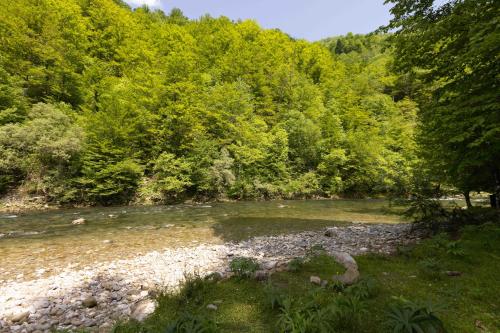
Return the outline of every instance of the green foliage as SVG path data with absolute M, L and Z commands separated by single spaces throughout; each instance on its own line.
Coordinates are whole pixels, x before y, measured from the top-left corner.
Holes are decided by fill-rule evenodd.
M 404 214 L 406 216 L 412 219 L 417 226 L 422 226 L 436 232 L 447 222 L 449 222 L 449 216 L 447 210 L 444 208 L 439 200 L 432 198 L 428 198 L 424 196 L 418 195 L 410 201 L 407 209 Z
M 311 302 L 305 303 L 294 302 L 292 298 L 288 298 L 283 301 L 283 306 L 281 307 L 278 322 L 280 332 L 307 333 L 317 332 L 319 333 L 332 331 L 330 316 L 331 314 L 328 308 L 320 308 Z
M 465 251 L 463 247 L 460 242 L 461 241 L 451 241 L 446 244 L 446 253 L 452 256 L 457 257 L 464 257 L 465 255 Z
M 266 304 L 268 304 L 271 309 L 274 310 L 283 308 L 285 306 L 285 302 L 289 302 L 289 301 L 287 297 L 289 296 L 286 295 L 278 288 L 270 282 L 268 281 L 264 287 L 264 291 L 266 299 Z
M 346 288 L 344 291 L 344 293 L 358 299 L 363 300 L 375 297 L 377 294 L 379 289 L 377 283 L 375 279 L 370 277 L 364 277 L 355 284 Z
M 232 259 L 229 265 L 230 270 L 237 276 L 241 278 L 246 278 L 251 277 L 253 273 L 259 269 L 259 265 L 255 259 L 251 258 L 241 257 L 236 258 Z
M 189 313 L 185 313 L 177 318 L 174 322 L 168 324 L 163 333 L 215 333 L 219 332 L 216 322 L 212 319 L 207 316 L 201 315 L 194 315 Z
M 81 153 L 83 136 L 82 130 L 76 125 L 68 106 L 64 104 L 56 105 L 40 103 L 33 105 L 26 116 L 26 120 L 22 123 L 10 123 L 0 127 L 0 172 L 2 183 L 0 187 L 14 186 L 19 181 L 24 178 L 34 193 L 47 195 L 50 199 L 59 199 L 67 194 L 67 179 L 75 176 L 79 168 L 79 157 Z
M 6 3 L 0 15 L 0 37 L 3 46 L 0 52 L 0 131 L 33 126 L 29 111 L 40 102 L 55 106 L 64 101 L 64 113 L 69 119 L 56 124 L 58 137 L 67 138 L 71 132 L 78 138 L 66 143 L 67 148 L 78 141 L 78 147 L 65 162 L 32 163 L 33 154 L 6 147 L 10 166 L 0 167 L 0 191 L 12 190 L 27 183 L 48 199 L 75 203 L 114 204 L 131 202 L 158 203 L 193 197 L 202 199 L 219 198 L 249 199 L 300 198 L 346 194 L 358 196 L 393 192 L 406 193 L 415 156 L 413 136 L 415 105 L 405 93 L 395 92 L 396 78 L 390 67 L 392 51 L 383 49 L 386 37 L 350 35 L 335 39 L 334 49 L 328 42 L 316 43 L 295 40 L 280 31 L 263 29 L 252 21 L 233 22 L 223 17 L 188 20 L 178 8 L 167 14 L 142 7 L 132 10 L 121 2 L 110 0 L 86 1 L 22 1 Z M 68 133 L 60 133 L 65 125 Z
M 419 272 L 425 277 L 433 279 L 437 279 L 441 277 L 441 272 L 442 268 L 441 263 L 438 259 L 431 257 L 422 260 L 418 262 Z
M 431 304 L 423 305 L 418 305 L 403 298 L 399 298 L 397 303 L 390 305 L 387 317 L 387 325 L 392 332 L 399 333 L 416 333 L 425 332 L 434 333 L 446 332 L 442 322 L 437 316 L 436 311 Z
M 178 158 L 174 155 L 169 153 L 163 153 L 154 161 L 154 165 L 152 169 L 153 174 L 151 178 L 145 181 L 143 186 L 139 191 L 139 195 L 145 197 L 143 200 L 155 202 L 161 202 L 171 199 L 175 199 L 184 193 L 192 184 L 191 178 L 192 168 L 192 164 L 183 158 Z
M 367 315 L 368 311 L 367 304 L 363 300 L 356 296 L 341 296 L 335 301 L 335 305 L 333 309 L 335 316 L 336 327 L 337 327 L 342 331 L 354 332 L 358 332 L 362 324 L 363 318 Z
M 297 272 L 302 268 L 304 263 L 304 259 L 300 257 L 297 257 L 288 262 L 287 269 L 291 272 Z
M 500 167 L 500 145 L 499 134 L 500 124 L 498 92 L 498 58 L 490 56 L 500 52 L 498 21 L 499 9 L 497 2 L 488 0 L 441 1 L 438 5 L 435 1 L 413 0 L 406 1 L 394 0 L 387 0 L 386 3 L 394 4 L 391 10 L 393 17 L 386 29 L 395 32 L 390 38 L 395 50 L 395 68 L 399 73 L 408 78 L 408 88 L 413 90 L 420 107 L 418 138 L 421 147 L 420 154 L 426 168 L 431 171 L 434 181 L 449 184 L 465 192 L 474 190 L 496 192 L 500 191 L 499 181 Z
M 179 293 L 165 293 L 158 296 L 156 312 L 140 323 L 134 321 L 118 324 L 114 332 L 132 333 L 161 332 L 188 312 L 193 317 L 215 321 L 220 332 L 288 332 L 292 329 L 296 331 L 329 332 L 393 332 L 396 327 L 403 329 L 396 332 L 473 332 L 477 330 L 476 323 L 480 322 L 485 331 L 498 332 L 498 299 L 491 296 L 499 293 L 498 277 L 493 267 L 498 267 L 500 260 L 500 228 L 495 222 L 479 225 L 470 225 L 461 229 L 457 236 L 466 253 L 475 253 L 473 260 L 465 260 L 447 254 L 445 248 L 450 241 L 448 235 L 440 234 L 412 246 L 413 250 L 410 256 L 363 255 L 356 258 L 363 278 L 358 284 L 334 290 L 315 286 L 309 282 L 310 275 L 331 276 L 340 268 L 331 257 L 328 261 L 321 257 L 314 257 L 307 261 L 298 272 L 277 272 L 271 275 L 266 283 L 250 279 L 231 278 L 215 283 L 202 283 L 202 279 L 191 287 L 190 297 L 180 297 Z M 462 272 L 461 277 L 446 277 L 431 281 L 425 276 L 413 275 L 419 268 L 419 260 L 430 255 L 440 261 L 443 267 Z M 207 309 L 206 305 L 221 300 L 217 311 Z M 428 303 L 408 302 L 407 300 L 429 299 Z M 431 304 L 445 304 L 446 307 L 437 307 Z M 396 298 L 391 295 L 405 295 Z

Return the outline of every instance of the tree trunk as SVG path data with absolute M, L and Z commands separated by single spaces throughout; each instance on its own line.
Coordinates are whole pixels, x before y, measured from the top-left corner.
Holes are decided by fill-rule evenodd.
M 490 197 L 490 201 L 492 208 L 499 209 L 500 209 L 500 178 L 498 169 L 495 169 L 494 173 L 495 183 L 495 191 L 493 195 L 491 196 Z
M 468 191 L 464 191 L 464 197 L 466 202 L 467 208 L 468 209 L 472 208 L 472 205 L 470 197 L 470 192 Z

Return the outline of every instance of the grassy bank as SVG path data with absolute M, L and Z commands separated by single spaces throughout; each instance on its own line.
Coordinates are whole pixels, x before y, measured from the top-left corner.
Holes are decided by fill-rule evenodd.
M 311 274 L 327 279 L 341 271 L 341 267 L 320 251 L 311 256 L 309 261 L 294 264 L 293 271 L 275 273 L 266 283 L 239 277 L 217 282 L 196 279 L 186 284 L 180 294 L 174 295 L 165 294 L 158 298 L 159 305 L 155 313 L 142 323 L 130 322 L 117 325 L 114 332 L 322 332 L 390 332 L 399 320 L 389 323 L 389 315 L 419 313 L 426 312 L 430 325 L 442 323 L 447 332 L 500 332 L 500 322 L 497 315 L 500 311 L 498 273 L 500 269 L 500 226 L 491 224 L 481 226 L 467 227 L 454 235 L 440 234 L 415 246 L 400 249 L 398 255 L 388 257 L 371 255 L 357 258 L 363 280 L 356 285 L 346 288 L 330 281 L 328 286 L 324 288 L 312 285 L 309 281 Z M 216 310 L 206 308 L 208 304 L 217 305 Z

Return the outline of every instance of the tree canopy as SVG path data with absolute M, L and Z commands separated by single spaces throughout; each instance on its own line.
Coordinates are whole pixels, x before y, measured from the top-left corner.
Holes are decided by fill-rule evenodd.
M 168 13 L 143 7 L 132 10 L 120 0 L 69 0 L 3 1 L 0 20 L 0 190 L 4 192 L 23 189 L 57 202 L 69 202 L 111 204 L 131 202 L 164 202 L 188 197 L 207 198 L 286 198 L 340 195 L 355 196 L 406 192 L 416 161 L 414 134 L 417 108 L 391 68 L 394 59 L 385 35 L 349 35 L 314 43 L 294 39 L 277 30 L 265 30 L 252 20 L 234 22 L 224 17 L 204 16 L 196 20 L 187 19 L 178 8 Z
M 421 0 L 402 1 L 398 0 L 386 0 L 393 5 L 391 12 L 395 16 L 386 28 L 395 31 L 390 40 L 394 46 L 395 69 L 401 74 L 413 78 L 409 84 L 415 87 L 420 108 L 418 138 L 426 166 L 438 181 L 452 185 L 466 192 L 473 190 L 500 191 L 500 77 L 500 5 L 498 1 L 488 0 L 456 0 L 437 5 L 435 1 Z

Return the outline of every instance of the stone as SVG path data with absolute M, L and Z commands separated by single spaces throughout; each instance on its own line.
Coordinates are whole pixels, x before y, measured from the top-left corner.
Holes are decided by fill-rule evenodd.
M 111 329 L 113 325 L 110 323 L 105 323 L 101 325 L 100 324 L 98 331 L 100 333 L 108 333 Z
M 338 236 L 338 229 L 337 227 L 333 227 L 331 228 L 327 228 L 324 234 L 327 237 L 334 237 Z
M 106 244 L 111 244 L 114 242 L 111 240 L 103 240 L 103 242 L 101 243 Z
M 326 288 L 328 284 L 328 281 L 326 280 L 322 280 L 320 285 L 321 285 L 322 288 Z
M 138 302 L 132 306 L 131 311 L 131 317 L 136 320 L 138 321 L 142 321 L 148 316 L 152 313 L 154 312 L 156 306 L 155 302 L 149 299 L 145 299 Z
M 35 309 L 45 309 L 49 307 L 50 306 L 50 302 L 46 299 L 41 299 L 34 302 L 33 305 Z
M 348 285 L 354 284 L 359 278 L 359 272 L 357 264 L 353 257 L 349 254 L 345 252 L 341 252 L 333 251 L 331 254 L 335 260 L 346 268 L 346 271 L 341 275 L 337 275 L 333 276 L 333 279 L 342 283 Z
M 82 225 L 86 223 L 86 220 L 83 218 L 79 218 L 72 221 L 73 226 L 74 225 Z
M 287 261 L 296 257 L 301 258 L 307 254 L 307 250 L 316 244 L 322 247 L 346 268 L 346 272 L 337 278 L 344 283 L 351 283 L 356 280 L 359 274 L 356 262 L 351 256 L 366 252 L 391 252 L 404 243 L 413 243 L 418 237 L 407 234 L 410 225 L 401 224 L 397 225 L 378 225 L 330 228 L 332 238 L 325 238 L 325 230 L 304 232 L 271 236 L 261 236 L 238 242 L 229 242 L 219 245 L 206 244 L 188 245 L 173 249 L 169 248 L 145 253 L 137 252 L 135 258 L 96 263 L 82 268 L 75 263 L 67 266 L 61 273 L 26 281 L 23 275 L 19 275 L 16 281 L 14 273 L 0 269 L 0 274 L 12 275 L 11 280 L 3 280 L 0 295 L 0 319 L 1 331 L 14 332 L 16 328 L 19 333 L 29 333 L 37 325 L 49 322 L 53 328 L 74 329 L 71 322 L 75 319 L 81 322 L 80 328 L 90 325 L 91 321 L 96 321 L 91 331 L 99 331 L 109 332 L 112 326 L 105 328 L 104 324 L 116 320 L 125 320 L 132 314 L 141 320 L 156 308 L 152 294 L 147 292 L 163 286 L 175 288 L 184 277 L 195 269 L 202 276 L 216 280 L 232 276 L 227 265 L 232 257 L 251 257 L 262 263 L 261 272 L 256 273 L 255 278 L 265 280 L 271 273 L 287 267 Z M 16 324 L 11 321 L 9 315 L 29 308 L 31 312 L 26 322 Z M 99 306 L 91 308 L 84 308 L 83 299 L 94 295 Z M 44 295 L 50 303 L 49 308 L 36 308 L 40 299 L 35 295 Z M 318 285 L 324 286 L 327 282 L 318 278 L 313 281 Z M 214 275 L 210 278 L 210 272 L 219 272 Z M 214 299 L 212 304 L 221 306 Z M 44 268 L 40 268 L 41 275 Z
M 206 308 L 209 310 L 216 311 L 218 309 L 217 305 L 213 304 L 208 304 Z
M 29 315 L 29 312 L 27 311 L 22 311 L 24 312 L 20 312 L 11 316 L 10 320 L 15 323 L 20 323 L 24 322 L 28 319 Z
M 267 261 L 262 264 L 262 268 L 266 270 L 271 270 L 275 268 L 277 264 L 277 262 L 275 261 Z
M 88 296 L 82 300 L 82 305 L 87 308 L 92 308 L 96 306 L 97 306 L 97 299 L 93 296 Z
M 77 327 L 81 325 L 82 325 L 82 321 L 78 318 L 72 318 L 70 322 L 71 324 L 72 325 L 76 327 Z
M 446 275 L 447 275 L 451 277 L 457 277 L 462 275 L 462 272 L 456 271 L 446 271 Z
M 321 285 L 321 281 L 322 281 L 320 277 L 316 276 L 310 276 L 310 282 L 313 284 L 317 285 Z

